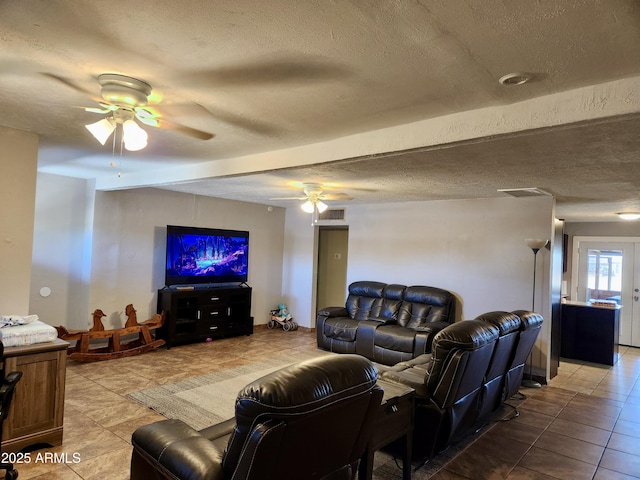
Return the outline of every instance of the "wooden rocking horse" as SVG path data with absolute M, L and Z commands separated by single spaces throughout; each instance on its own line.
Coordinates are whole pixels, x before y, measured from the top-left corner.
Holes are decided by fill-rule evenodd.
M 93 313 L 93 327 L 89 330 L 69 330 L 62 326 L 56 327 L 58 337 L 66 341 L 75 341 L 75 345 L 70 346 L 67 351 L 69 358 L 78 361 L 98 361 L 126 357 L 140 354 L 157 348 L 165 344 L 163 339 L 154 340 L 150 332 L 162 326 L 165 318 L 165 313 L 157 314 L 142 323 L 138 323 L 135 309 L 131 303 L 124 308 L 127 319 L 124 329 L 105 330 L 102 320 L 106 315 L 98 308 Z M 120 341 L 123 336 L 138 334 L 136 339 L 125 343 Z M 92 340 L 102 340 L 102 345 L 91 347 Z M 108 342 L 107 346 L 103 346 L 105 338 Z

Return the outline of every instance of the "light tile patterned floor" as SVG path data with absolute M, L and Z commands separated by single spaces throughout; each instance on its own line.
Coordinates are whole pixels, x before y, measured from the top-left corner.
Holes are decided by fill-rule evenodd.
M 621 356 L 616 365 L 611 367 L 563 359 L 560 364 L 559 373 L 548 385 L 540 389 L 521 389 L 529 397 L 520 409 L 521 415 L 513 421 L 498 423 L 434 476 L 433 480 L 476 479 L 481 480 L 502 479 L 552 479 L 619 480 L 640 478 L 640 360 L 640 349 L 621 347 Z M 423 478 L 416 474 L 415 479 Z
M 490 428 L 432 478 L 438 480 L 469 479 L 594 479 L 599 480 L 640 478 L 640 349 L 622 348 L 620 361 L 613 367 L 565 361 L 561 362 L 559 375 L 541 389 L 523 389 L 529 398 L 520 409 L 520 417 L 508 422 L 499 422 Z M 130 392 L 260 360 L 267 360 L 278 354 L 316 348 L 315 333 L 300 329 L 294 332 L 258 329 L 254 335 L 157 350 L 140 356 L 90 364 L 70 362 L 67 371 L 64 437 L 62 446 L 38 451 L 43 459 L 47 452 L 59 454 L 51 460 L 18 465 L 20 479 L 57 480 L 124 480 L 129 478 L 130 436 L 137 427 L 164 418 L 124 397 Z M 401 478 L 401 473 L 393 461 L 389 461 L 373 475 L 377 480 Z M 64 453 L 71 459 L 74 453 L 80 455 L 80 463 L 60 463 Z M 425 468 L 418 468 L 412 477 L 416 480 L 429 478 Z

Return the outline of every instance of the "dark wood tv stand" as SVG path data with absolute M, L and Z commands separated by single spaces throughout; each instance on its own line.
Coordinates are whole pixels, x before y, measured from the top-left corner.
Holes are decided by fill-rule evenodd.
M 158 332 L 159 337 L 164 339 L 168 348 L 176 344 L 243 335 L 249 335 L 253 333 L 253 317 L 251 317 L 251 297 L 252 289 L 245 284 L 231 286 L 187 287 L 165 288 L 158 290 L 158 313 L 164 311 L 166 316 L 164 325 Z

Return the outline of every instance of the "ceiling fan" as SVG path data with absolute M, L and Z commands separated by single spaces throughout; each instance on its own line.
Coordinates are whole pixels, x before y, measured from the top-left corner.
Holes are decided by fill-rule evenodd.
M 304 196 L 271 198 L 271 200 L 306 200 L 301 206 L 301 208 L 304 212 L 313 214 L 312 225 L 318 222 L 318 214 L 324 212 L 329 206 L 321 200 L 351 200 L 352 198 L 343 193 L 324 193 L 324 186 L 320 183 L 302 183 Z
M 94 123 L 85 126 L 99 142 L 104 145 L 113 132 L 121 125 L 121 138 L 126 149 L 134 151 L 144 148 L 147 143 L 147 133 L 136 121 L 148 126 L 173 130 L 203 140 L 213 139 L 213 134 L 175 123 L 168 120 L 154 107 L 148 105 L 149 99 L 152 92 L 152 87 L 144 81 L 123 75 L 110 73 L 98 75 L 98 81 L 101 86 L 101 97 L 95 97 L 88 91 L 65 78 L 49 73 L 43 73 L 48 77 L 58 81 L 86 95 L 99 104 L 101 108 L 87 107 L 85 111 L 106 115 L 106 117 Z

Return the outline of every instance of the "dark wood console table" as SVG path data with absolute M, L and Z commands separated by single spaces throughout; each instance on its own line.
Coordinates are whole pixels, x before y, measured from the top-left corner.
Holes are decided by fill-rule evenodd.
M 561 346 L 560 353 L 561 357 L 581 360 L 608 365 L 614 365 L 618 359 L 619 323 L 620 306 L 613 307 L 593 305 L 583 302 L 576 302 L 570 301 L 562 305 L 561 334 Z
M 404 437 L 403 461 L 403 480 L 411 480 L 412 439 L 413 435 L 414 405 L 414 399 L 415 391 L 407 386 L 379 380 L 378 384 L 385 392 L 374 424 L 372 436 L 360 464 L 358 480 L 371 480 L 373 472 L 373 462 L 375 452 L 395 440 Z
M 59 339 L 52 341 L 25 346 L 5 347 L 3 361 L 7 372 L 20 371 L 24 374 L 17 385 L 7 419 L 3 422 L 2 443 L 2 451 L 14 452 L 35 444 L 46 444 L 57 446 L 62 445 L 66 370 L 67 350 L 69 343 Z

